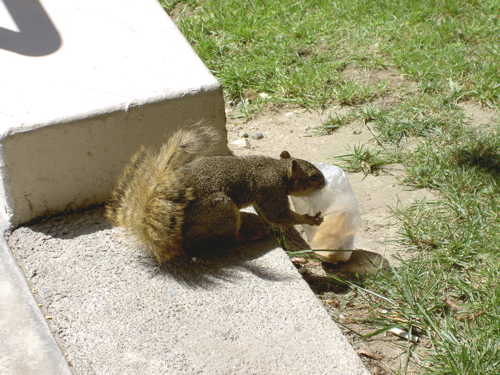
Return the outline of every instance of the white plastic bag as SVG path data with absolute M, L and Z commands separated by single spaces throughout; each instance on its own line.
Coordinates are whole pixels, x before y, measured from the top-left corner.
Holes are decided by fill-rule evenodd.
M 349 260 L 354 246 L 355 237 L 360 225 L 360 215 L 357 202 L 348 180 L 341 168 L 323 163 L 313 163 L 325 175 L 326 185 L 322 190 L 303 197 L 291 197 L 292 203 L 296 211 L 301 214 L 315 215 L 320 210 L 325 221 L 319 226 L 312 226 L 306 225 L 302 226 L 307 236 L 310 245 L 313 250 L 333 250 L 331 251 L 319 251 L 314 253 L 318 258 L 326 262 L 333 263 Z M 351 250 L 349 251 L 338 251 L 340 250 Z

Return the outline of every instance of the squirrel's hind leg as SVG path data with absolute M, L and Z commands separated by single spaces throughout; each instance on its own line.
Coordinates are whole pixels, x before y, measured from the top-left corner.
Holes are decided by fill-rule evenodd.
M 240 211 L 237 205 L 228 197 L 222 194 L 218 194 L 210 199 L 199 200 L 192 203 L 187 210 L 184 222 L 184 242 L 188 248 L 192 244 L 198 244 L 206 240 L 215 239 L 233 241 L 250 241 L 260 239 L 271 233 L 266 223 L 256 215 Z M 218 202 L 215 204 L 208 204 L 205 202 Z
M 218 240 L 235 241 L 235 235 L 238 231 L 241 225 L 241 217 L 239 211 L 235 203 L 222 193 L 215 193 L 210 198 L 206 198 L 194 201 L 188 206 L 185 212 L 183 234 L 184 242 L 187 247 L 201 243 L 207 240 Z

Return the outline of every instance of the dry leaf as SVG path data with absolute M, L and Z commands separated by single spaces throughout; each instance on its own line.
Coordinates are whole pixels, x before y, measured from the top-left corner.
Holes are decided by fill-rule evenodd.
M 380 360 L 382 358 L 370 350 L 366 348 L 362 348 L 358 350 L 357 349 L 357 354 L 360 355 L 362 355 L 376 360 Z

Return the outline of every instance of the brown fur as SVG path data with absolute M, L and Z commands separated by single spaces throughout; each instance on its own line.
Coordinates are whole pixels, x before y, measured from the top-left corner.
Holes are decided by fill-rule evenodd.
M 141 242 L 148 245 L 160 265 L 174 257 L 184 255 L 185 249 L 209 239 L 216 238 L 224 240 L 255 240 L 267 234 L 268 230 L 256 229 L 253 234 L 240 229 L 242 224 L 240 209 L 247 206 L 254 206 L 258 214 L 267 222 L 282 225 L 304 224 L 319 225 L 323 220 L 318 212 L 315 216 L 297 214 L 290 209 L 287 195 L 304 195 L 324 187 L 325 181 L 321 172 L 307 161 L 291 158 L 287 151 L 283 152 L 280 160 L 259 156 L 251 157 L 211 156 L 220 138 L 215 130 L 204 126 L 197 128 L 181 129 L 173 134 L 167 143 L 157 152 L 143 148 L 137 152 L 123 171 L 107 207 L 106 215 L 113 224 L 124 227 Z
M 192 127 L 175 132 L 158 152 L 141 147 L 128 164 L 119 178 L 106 208 L 106 217 L 116 226 L 124 227 L 142 243 L 147 245 L 156 259 L 161 264 L 175 256 L 183 254 L 182 235 L 183 211 L 188 203 L 194 199 L 191 187 L 185 186 L 181 175 L 175 174 L 176 170 L 197 157 L 214 153 L 220 136 L 216 130 L 204 126 L 197 129 Z

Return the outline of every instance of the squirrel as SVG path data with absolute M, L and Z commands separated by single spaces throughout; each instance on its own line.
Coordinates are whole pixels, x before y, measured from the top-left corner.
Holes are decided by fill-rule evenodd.
M 124 169 L 106 206 L 106 218 L 116 226 L 123 227 L 149 248 L 159 264 L 162 265 L 176 257 L 185 257 L 190 246 L 212 239 L 243 241 L 261 239 L 270 233 L 269 226 L 249 229 L 242 226 L 241 208 L 253 206 L 264 222 L 286 226 L 298 224 L 319 225 L 324 221 L 320 211 L 315 216 L 298 214 L 290 209 L 288 195 L 302 196 L 325 187 L 325 179 L 321 171 L 307 161 L 292 158 L 287 151 L 283 151 L 278 159 L 262 156 L 214 156 L 221 137 L 215 129 L 205 125 L 197 127 L 192 126 L 178 129 L 159 150 L 141 147 Z

